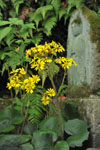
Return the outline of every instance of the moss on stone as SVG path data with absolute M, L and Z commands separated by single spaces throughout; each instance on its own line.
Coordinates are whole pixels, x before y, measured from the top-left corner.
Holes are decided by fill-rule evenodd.
M 90 93 L 89 87 L 87 86 L 69 86 L 66 91 L 67 97 L 76 98 L 89 97 Z
M 81 24 L 81 18 L 79 16 L 71 23 L 74 24 L 72 23 Z
M 97 44 L 97 50 L 100 51 L 100 18 L 96 13 L 84 6 L 82 7 L 81 8 L 81 9 L 85 18 L 89 21 L 91 30 L 90 35 L 91 40 L 92 42 Z
M 99 52 L 100 50 L 100 17 L 95 13 L 97 12 L 94 12 L 85 6 L 81 6 L 80 9 L 81 9 L 83 14 L 85 18 L 89 21 L 91 30 L 90 35 L 91 40 L 92 42 L 97 44 L 96 50 L 97 49 Z M 77 10 L 74 10 L 72 13 L 72 15 L 76 13 Z

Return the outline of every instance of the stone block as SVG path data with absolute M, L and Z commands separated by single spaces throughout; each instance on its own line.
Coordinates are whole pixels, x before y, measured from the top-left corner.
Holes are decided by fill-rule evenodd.
M 77 105 L 78 107 L 78 109 L 82 116 L 84 120 L 86 120 L 89 126 L 90 132 L 90 137 L 89 141 L 90 139 L 89 144 L 90 142 L 89 146 L 91 147 L 100 148 L 100 97 L 95 97 L 95 96 L 92 98 L 79 98 L 81 99 L 77 98 L 71 98 L 71 101 Z

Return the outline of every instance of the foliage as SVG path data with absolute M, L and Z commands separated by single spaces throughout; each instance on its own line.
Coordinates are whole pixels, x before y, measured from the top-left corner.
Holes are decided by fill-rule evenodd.
M 72 0 L 66 0 L 62 2 L 61 0 L 50 0 L 46 1 L 46 0 L 41 1 L 37 0 L 33 1 L 22 0 L 16 1 L 18 0 L 1 0 L 0 3 L 0 9 L 1 7 L 0 14 L 0 59 L 3 63 L 2 69 L 2 73 L 3 75 L 4 71 L 10 69 L 8 68 L 14 69 L 19 65 L 23 65 L 26 61 L 25 59 L 24 50 L 31 45 L 39 44 L 39 43 L 43 41 L 44 35 L 49 37 L 52 33 L 52 29 L 56 26 L 57 22 L 63 18 L 66 21 L 70 17 L 72 12 L 81 5 L 86 5 L 91 9 L 95 10 L 99 15 L 100 13 L 99 4 L 99 0 L 95 1 L 93 0 L 89 1 L 85 0 L 76 0 L 78 1 Z
M 20 112 L 24 117 L 24 119 L 20 129 L 22 134 L 24 131 L 24 133 L 32 135 L 31 139 L 30 140 L 32 145 L 31 146 L 29 142 L 27 143 L 26 141 L 27 147 L 31 147 L 35 150 L 45 150 L 43 149 L 49 150 L 53 149 L 54 150 L 58 149 L 59 150 L 67 149 L 68 150 L 71 148 L 69 147 L 81 146 L 84 141 L 88 139 L 89 131 L 88 133 L 88 128 L 86 122 L 78 119 L 74 119 L 70 120 L 67 121 L 63 114 L 67 112 L 62 113 L 61 100 L 60 94 L 64 94 L 63 90 L 67 87 L 64 85 L 64 81 L 66 76 L 67 69 L 69 69 L 73 64 L 77 66 L 76 62 L 71 58 L 60 57 L 58 54 L 63 52 L 65 51 L 63 47 L 62 47 L 60 43 L 57 44 L 57 43 L 53 41 L 50 43 L 46 43 L 43 45 L 37 45 L 34 47 L 29 48 L 31 49 L 26 50 L 26 59 L 29 59 L 29 63 L 30 67 L 35 71 L 31 72 L 30 72 L 26 69 L 22 68 L 18 68 L 14 70 L 12 70 L 9 74 L 9 82 L 7 83 L 7 87 L 10 91 L 11 89 L 15 90 L 16 96 L 18 96 L 18 93 L 20 98 L 15 98 L 13 101 L 13 105 L 14 109 Z M 59 67 L 61 66 L 64 72 L 64 74 L 61 85 L 57 90 L 54 80 L 54 76 L 59 72 Z M 48 87 L 49 88 L 45 89 L 46 77 L 50 80 L 52 88 Z M 43 111 L 46 111 L 46 114 L 45 119 L 42 120 L 43 115 Z M 51 116 L 49 114 L 50 109 L 52 109 L 52 105 L 54 109 L 51 111 L 53 112 Z M 68 113 L 68 111 L 66 115 L 67 117 Z
M 24 118 L 20 112 L 14 109 L 6 109 L 8 108 L 4 109 L 4 110 L 0 112 L 0 133 L 7 132 L 14 130 L 16 124 L 21 124 L 23 122 Z
M 24 136 L 16 135 L 0 135 L 0 142 L 1 140 L 0 145 L 0 149 L 7 150 L 11 150 L 9 149 L 14 150 L 30 150 L 28 149 L 33 150 L 33 146 L 29 143 L 29 141 L 31 138 L 31 136 L 27 135 L 29 136 L 23 135 Z
M 63 17 L 66 13 L 66 9 L 62 8 L 61 7 L 61 0 L 53 0 L 47 1 L 43 0 L 42 2 L 38 1 L 33 1 L 35 2 L 25 0 L 21 0 L 17 1 L 17 0 L 12 1 L 14 0 L 7 1 L 9 0 L 3 0 L 5 1 L 0 1 L 0 5 L 1 9 L 0 14 L 0 58 L 3 62 L 2 73 L 3 74 L 6 68 L 8 70 L 9 66 L 13 69 L 14 69 L 19 65 L 23 65 L 25 62 L 24 50 L 29 46 L 32 45 L 39 44 L 43 38 L 44 33 L 47 36 L 51 35 L 52 28 L 56 25 L 57 21 Z
M 55 117 L 50 117 L 46 119 L 41 122 L 42 125 L 40 125 L 40 129 L 34 132 L 32 139 L 32 144 L 34 145 L 35 149 L 35 150 L 39 149 L 37 150 L 42 150 L 46 148 L 48 150 L 55 148 L 54 149 L 54 150 L 59 149 L 57 150 L 62 150 L 64 149 L 69 150 L 69 147 L 80 146 L 82 146 L 83 141 L 88 139 L 88 134 L 89 134 L 87 129 L 87 125 L 86 125 L 85 121 L 84 121 L 77 119 L 70 120 L 66 122 L 64 122 L 64 130 L 68 135 L 72 135 L 67 138 L 67 142 L 66 139 L 64 139 L 61 141 L 57 141 L 58 137 L 59 139 L 58 131 L 60 130 L 56 130 L 55 124 L 57 123 L 57 118 Z

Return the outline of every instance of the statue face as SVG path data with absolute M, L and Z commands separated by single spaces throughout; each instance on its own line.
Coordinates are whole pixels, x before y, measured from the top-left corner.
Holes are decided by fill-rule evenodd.
M 82 23 L 79 24 L 74 22 L 71 24 L 72 32 L 75 37 L 81 34 L 82 32 Z

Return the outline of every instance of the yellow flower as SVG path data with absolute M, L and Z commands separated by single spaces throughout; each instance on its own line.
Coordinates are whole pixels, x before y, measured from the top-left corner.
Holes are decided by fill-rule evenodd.
M 40 77 L 37 75 L 32 75 L 32 77 L 35 83 L 38 83 L 40 81 Z
M 20 69 L 16 69 L 12 71 L 11 70 L 10 74 L 17 74 L 15 73 L 19 72 Z
M 33 93 L 34 88 L 36 87 L 35 83 L 37 83 L 41 80 L 40 79 L 38 75 L 32 75 L 32 77 L 30 77 L 24 80 L 22 85 L 21 88 L 26 90 L 27 93 L 30 93 L 28 92 Z
M 13 81 L 14 82 L 14 86 L 13 87 L 17 88 L 21 86 L 22 83 L 17 76 L 16 77 Z
M 60 57 L 56 59 L 55 58 L 55 62 L 61 64 L 66 61 L 66 58 L 64 57 Z
M 41 59 L 38 59 L 36 63 L 36 69 L 35 67 L 36 72 L 38 70 L 43 70 L 45 66 L 45 62 Z
M 14 85 L 14 81 L 12 80 L 10 80 L 10 83 L 7 83 L 7 88 L 10 90 Z
M 53 88 L 52 90 L 51 88 L 47 90 L 46 93 L 48 95 L 52 97 L 55 96 L 55 92 Z
M 23 86 L 22 84 L 21 88 L 25 88 L 26 92 L 28 93 L 30 93 L 28 92 L 33 93 L 33 91 L 35 87 L 35 85 L 34 81 L 32 77 L 27 78 L 29 79 L 25 79 L 23 82 Z
M 26 59 L 28 59 L 32 52 L 31 53 L 31 49 L 27 49 L 29 50 L 26 50 Z
M 43 59 L 45 63 L 48 62 L 46 63 L 51 63 L 52 61 L 52 59 L 50 59 L 47 57 L 43 58 Z
M 69 69 L 72 65 L 73 63 L 76 67 L 77 66 L 76 62 L 71 58 L 60 57 L 56 59 L 55 58 L 55 62 L 61 64 L 62 68 L 67 69 Z
M 49 97 L 44 94 L 42 98 L 42 102 L 44 105 L 48 105 L 50 103 L 49 98 Z
M 21 68 L 20 70 L 20 74 L 25 75 L 26 73 L 27 72 L 23 69 L 25 68 Z

